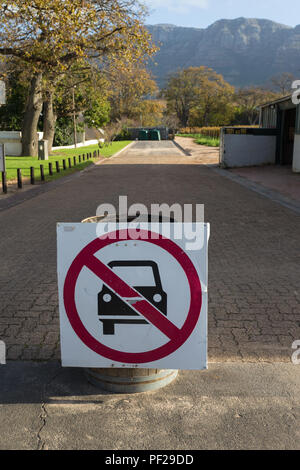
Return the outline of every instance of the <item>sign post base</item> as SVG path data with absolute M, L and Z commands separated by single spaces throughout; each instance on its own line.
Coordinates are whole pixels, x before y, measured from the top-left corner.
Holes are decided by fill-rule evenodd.
M 85 369 L 85 375 L 89 382 L 103 390 L 115 393 L 126 394 L 147 392 L 157 390 L 166 386 L 173 382 L 177 378 L 178 370 L 141 369 L 119 368 L 111 368 L 109 369 Z

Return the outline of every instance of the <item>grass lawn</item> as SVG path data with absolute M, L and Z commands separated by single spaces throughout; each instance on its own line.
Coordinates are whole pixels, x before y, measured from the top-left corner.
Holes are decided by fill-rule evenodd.
M 200 145 L 202 145 L 214 147 L 219 147 L 220 145 L 220 138 L 215 138 L 207 136 L 200 134 L 178 134 L 179 137 L 185 137 L 194 138 L 195 142 Z
M 40 181 L 40 165 L 43 164 L 46 181 L 50 181 L 70 174 L 83 169 L 92 164 L 95 160 L 93 158 L 87 161 L 81 162 L 81 164 L 78 163 L 78 156 L 89 153 L 92 153 L 99 148 L 98 144 L 90 146 L 82 147 L 75 149 L 55 150 L 51 156 L 49 156 L 49 161 L 42 161 L 35 157 L 14 157 L 6 156 L 6 163 L 7 181 L 12 181 L 17 179 L 17 168 L 21 169 L 23 179 L 24 178 L 30 177 L 30 168 L 31 166 L 35 168 L 35 177 L 36 181 Z M 113 155 L 130 143 L 130 141 L 121 141 L 119 142 L 114 142 L 110 145 L 100 148 L 100 153 L 101 157 L 105 157 L 107 158 Z M 53 171 L 53 176 L 49 176 L 49 162 L 52 163 Z M 56 161 L 59 161 L 60 173 L 56 173 Z M 63 168 L 63 160 L 66 159 L 67 168 L 64 172 Z M 77 165 L 74 167 L 73 157 L 77 156 Z M 68 158 L 71 158 L 72 168 L 69 168 L 68 162 Z

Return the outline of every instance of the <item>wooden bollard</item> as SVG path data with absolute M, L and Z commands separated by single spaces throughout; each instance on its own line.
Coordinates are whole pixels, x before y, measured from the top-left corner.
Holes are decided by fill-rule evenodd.
M 72 168 L 71 158 L 68 158 L 69 169 L 70 168 Z
M 23 186 L 22 181 L 22 174 L 21 169 L 17 169 L 17 183 L 18 189 L 22 189 Z
M 2 190 L 5 195 L 7 192 L 7 183 L 6 172 L 2 171 L 4 172 L 0 172 L 2 173 Z
M 83 154 L 83 161 L 85 161 L 85 154 Z
M 30 184 L 34 185 L 35 183 L 34 167 L 30 167 Z
M 64 158 L 63 163 L 63 170 L 66 170 L 66 161 Z
M 78 156 L 79 163 L 81 163 L 81 155 Z
M 53 170 L 52 163 L 49 162 L 49 175 L 52 176 L 53 174 Z
M 41 181 L 45 181 L 44 166 L 42 163 L 40 166 L 40 169 Z
M 76 156 L 73 157 L 74 166 L 76 166 L 77 162 L 76 161 Z
M 56 161 L 56 172 L 59 173 L 60 171 L 59 161 Z

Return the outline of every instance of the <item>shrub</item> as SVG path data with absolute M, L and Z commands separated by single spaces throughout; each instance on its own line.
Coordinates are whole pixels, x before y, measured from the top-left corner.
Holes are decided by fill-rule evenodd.
M 184 128 L 180 129 L 179 133 L 182 134 L 194 134 L 192 135 L 198 134 L 214 138 L 218 138 L 220 137 L 221 127 L 187 127 L 189 128 Z

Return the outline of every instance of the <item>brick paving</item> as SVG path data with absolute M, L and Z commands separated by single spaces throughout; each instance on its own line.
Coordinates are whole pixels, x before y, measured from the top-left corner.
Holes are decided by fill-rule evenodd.
M 48 186 L 50 190 L 0 212 L 0 340 L 6 341 L 9 360 L 47 360 L 60 358 L 56 265 L 56 222 L 77 222 L 88 216 L 94 215 L 98 205 L 105 202 L 117 205 L 119 195 L 128 195 L 128 204 L 143 203 L 148 207 L 153 203 L 205 203 L 206 221 L 211 222 L 211 238 L 209 248 L 209 360 L 213 362 L 222 361 L 278 361 L 289 362 L 292 354 L 291 346 L 293 341 L 300 338 L 300 219 L 299 215 L 254 192 L 220 175 L 201 164 L 201 151 L 207 154 L 210 150 L 197 147 L 197 156 L 180 155 L 177 150 L 164 155 L 162 148 L 161 159 L 156 155 L 132 153 L 132 149 L 58 186 Z
M 300 173 L 293 173 L 291 166 L 267 165 L 269 166 L 263 166 L 240 168 L 228 170 L 231 172 L 251 181 L 253 181 L 262 185 L 267 188 L 274 189 L 284 196 L 292 199 L 300 203 Z
M 201 146 L 195 143 L 194 139 L 190 138 L 182 137 L 176 137 L 176 142 L 189 154 L 190 158 L 189 160 L 194 163 L 200 164 L 213 165 L 219 164 L 220 158 L 219 147 L 211 147 Z

